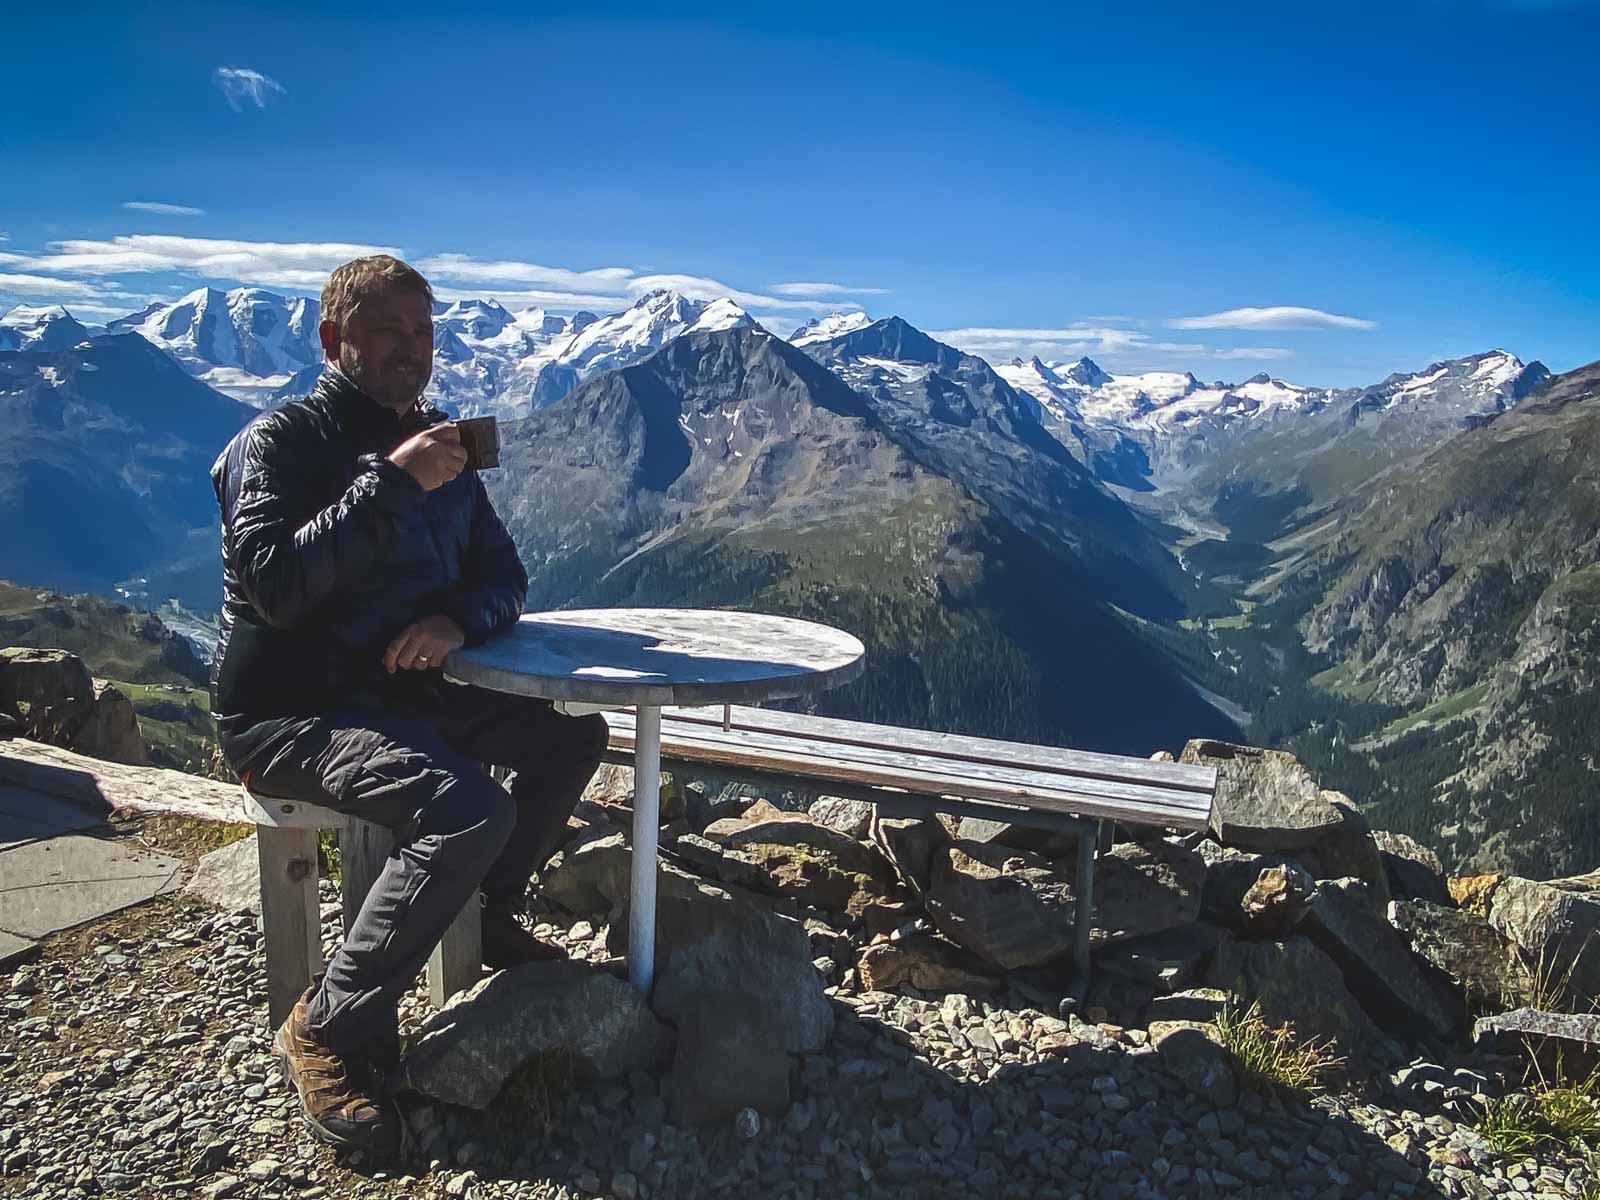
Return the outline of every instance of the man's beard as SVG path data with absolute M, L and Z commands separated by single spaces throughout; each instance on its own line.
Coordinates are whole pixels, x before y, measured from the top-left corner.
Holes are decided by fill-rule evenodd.
M 339 369 L 366 395 L 386 407 L 402 412 L 411 407 L 417 401 L 431 376 L 431 363 L 416 369 L 409 366 L 391 367 L 380 372 L 370 367 L 353 345 L 346 343 L 340 356 Z

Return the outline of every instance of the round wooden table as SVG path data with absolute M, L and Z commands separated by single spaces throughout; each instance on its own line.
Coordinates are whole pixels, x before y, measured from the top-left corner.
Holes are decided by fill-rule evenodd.
M 838 686 L 858 676 L 864 665 L 864 647 L 854 636 L 834 628 L 797 619 L 733 611 L 681 609 L 604 609 L 525 614 L 514 628 L 480 646 L 456 651 L 443 663 L 448 679 L 501 691 L 600 707 L 636 709 L 635 785 L 628 972 L 632 983 L 648 991 L 653 978 L 660 759 L 660 718 L 662 706 L 749 703 L 795 697 Z

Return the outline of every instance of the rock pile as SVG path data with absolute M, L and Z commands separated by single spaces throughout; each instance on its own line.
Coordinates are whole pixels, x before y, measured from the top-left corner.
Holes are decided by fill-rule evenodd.
M 1290 755 L 1197 741 L 1183 757 L 1220 768 L 1215 824 L 1199 836 L 1130 829 L 1101 858 L 1092 986 L 1080 995 L 1071 971 L 1077 850 L 1069 838 L 982 820 L 882 818 L 860 802 L 824 798 L 803 811 L 672 781 L 665 784 L 655 990 L 645 998 L 624 983 L 631 825 L 629 773 L 608 768 L 586 794 L 529 910 L 537 935 L 565 948 L 569 960 L 494 974 L 435 1013 L 416 994 L 405 1004 L 408 1158 L 361 1179 L 286 1129 L 294 1110 L 266 1050 L 264 985 L 247 842 L 203 864 L 193 894 L 227 910 L 204 917 L 189 898 L 12 977 L 0 1045 L 0 1193 L 80 1200 L 106 1192 L 312 1199 L 328 1195 L 648 1198 L 705 1195 L 1095 1197 L 1567 1196 L 1591 1186 L 1588 1169 L 1558 1146 L 1538 1160 L 1505 1159 L 1476 1129 L 1486 1104 L 1521 1081 L 1508 1045 L 1530 1030 L 1585 1046 L 1595 1022 L 1538 1011 L 1556 995 L 1533 965 L 1560 959 L 1568 999 L 1589 988 L 1597 880 L 1453 879 L 1414 841 L 1372 832 L 1348 799 L 1321 789 Z M 1315 1099 L 1253 1088 L 1218 1031 L 1218 1014 L 1254 1001 L 1270 1021 L 1334 1043 L 1348 1065 L 1332 1091 Z M 338 936 L 339 903 L 324 890 L 324 945 Z

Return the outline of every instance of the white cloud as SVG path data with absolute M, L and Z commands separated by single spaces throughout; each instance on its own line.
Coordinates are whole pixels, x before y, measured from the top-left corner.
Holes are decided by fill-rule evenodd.
M 1246 360 L 1279 360 L 1293 357 L 1295 353 L 1292 349 L 1279 347 L 1238 347 L 1225 349 L 1214 349 L 1209 356 L 1221 359 Z
M 235 112 L 242 111 L 244 103 L 251 103 L 258 108 L 264 108 L 272 94 L 287 95 L 286 89 L 274 79 L 252 69 L 233 67 L 217 67 L 213 74 L 213 81 L 222 92 Z
M 850 302 L 832 304 L 744 291 L 712 278 L 683 274 L 637 274 L 633 268 L 609 267 L 585 270 L 572 270 L 513 260 L 480 260 L 464 254 L 440 253 L 419 260 L 415 265 L 432 279 L 477 287 L 479 296 L 487 291 L 502 297 L 508 295 L 554 306 L 592 307 L 609 299 L 620 304 L 657 289 L 670 289 L 694 299 L 707 300 L 729 297 L 745 308 L 756 310 L 787 309 L 822 312 L 861 306 Z M 496 290 L 495 285 L 550 285 L 545 289 L 505 292 Z
M 613 267 L 576 271 L 517 261 L 487 261 L 456 253 L 441 253 L 420 259 L 414 265 L 431 279 L 448 279 L 468 283 L 548 284 L 559 290 L 586 290 L 621 294 L 635 273 L 629 268 Z
M 888 294 L 888 289 L 872 287 L 859 287 L 829 282 L 786 282 L 772 285 L 770 290 L 780 295 L 792 297 L 821 297 L 856 294 L 863 295 L 881 295 Z
M 1377 322 L 1355 317 L 1335 314 L 1312 308 L 1293 306 L 1270 306 L 1238 308 L 1199 316 L 1176 318 L 1166 322 L 1170 327 L 1181 329 L 1316 329 L 1320 328 L 1369 330 L 1377 327 Z
M 10 236 L 8 232 L 0 231 L 0 242 L 5 242 L 10 240 Z
M 126 209 L 163 215 L 184 216 L 200 216 L 205 215 L 204 210 L 196 207 L 157 202 L 135 201 L 123 202 L 122 207 Z
M 0 292 L 32 297 L 44 296 L 57 297 L 98 297 L 108 294 L 101 286 L 83 281 L 20 273 L 0 273 Z
M 594 293 L 577 293 L 539 289 L 459 288 L 446 285 L 434 284 L 433 289 L 436 300 L 447 302 L 493 299 L 508 308 L 535 306 L 556 309 L 595 309 L 608 313 L 629 302 L 629 297 Z
M 49 272 L 98 276 L 169 271 L 258 285 L 300 289 L 320 289 L 331 269 L 352 258 L 381 252 L 397 256 L 402 252 L 395 248 L 343 243 L 277 243 L 145 234 L 117 236 L 109 240 L 71 239 L 49 243 L 46 253 L 22 254 L 0 252 L 0 263 Z
M 1200 343 L 1184 343 L 1152 340 L 1148 334 L 1134 330 L 1085 323 L 1058 327 L 1031 328 L 975 327 L 933 331 L 931 336 L 996 363 L 1037 356 L 1050 361 L 1063 361 L 1085 356 L 1126 369 L 1148 369 L 1152 362 L 1171 366 L 1174 360 L 1188 361 L 1210 359 L 1267 360 L 1291 357 L 1294 351 L 1278 347 L 1215 347 Z

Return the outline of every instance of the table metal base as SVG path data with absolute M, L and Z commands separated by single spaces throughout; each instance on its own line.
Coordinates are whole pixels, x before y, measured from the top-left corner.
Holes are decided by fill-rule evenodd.
M 652 985 L 654 968 L 661 745 L 661 709 L 657 706 L 639 705 L 636 710 L 635 777 L 630 900 L 628 967 L 630 982 L 647 993 Z

